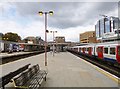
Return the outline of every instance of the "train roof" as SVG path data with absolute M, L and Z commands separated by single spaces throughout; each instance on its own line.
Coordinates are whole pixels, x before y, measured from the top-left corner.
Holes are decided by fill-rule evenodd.
M 84 47 L 95 46 L 95 45 L 99 46 L 102 45 L 100 46 L 105 45 L 120 45 L 120 41 L 111 41 L 113 42 L 109 42 L 97 43 L 92 43 L 84 45 L 76 46 L 71 47 L 71 48 L 75 48 Z
M 98 44 L 120 44 L 120 41 L 113 41 L 109 42 L 97 43 Z
M 18 43 L 19 42 L 3 41 L 3 40 L 0 40 L 0 43 L 8 43 L 8 44 L 41 45 L 42 46 L 41 44 L 30 44 L 30 43 Z M 43 46 L 44 46 L 44 45 Z
M 36 44 L 24 43 L 17 43 L 19 44 L 30 45 L 39 45 L 41 44 Z

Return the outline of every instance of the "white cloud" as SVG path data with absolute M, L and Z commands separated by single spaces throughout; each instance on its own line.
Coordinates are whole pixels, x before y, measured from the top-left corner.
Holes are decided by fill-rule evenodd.
M 0 21 L 0 29 L 2 29 L 2 33 L 12 32 L 17 33 L 19 34 L 17 35 L 19 35 L 23 38 L 27 37 L 28 36 L 42 36 L 40 37 L 44 38 L 44 27 L 42 26 L 45 26 L 41 23 L 37 21 L 35 21 L 31 23 L 24 27 L 17 23 L 13 21 L 7 20 L 5 21 Z
M 76 27 L 74 27 L 65 29 L 59 32 L 58 35 L 60 36 L 61 35 L 65 36 L 67 41 L 72 41 L 70 40 L 75 41 L 77 41 L 78 43 L 79 39 L 79 34 L 82 33 L 86 32 L 87 31 L 91 31 L 95 30 L 94 27 L 95 26 L 88 26 L 86 27 L 80 26 Z
M 28 36 L 41 36 L 43 40 L 44 38 L 44 32 L 45 32 L 44 28 L 44 24 L 38 21 L 35 21 L 29 24 L 25 27 L 20 27 L 22 26 L 17 23 L 13 21 L 0 21 L 0 29 L 2 29 L 2 33 L 12 32 L 17 33 L 23 38 L 27 37 Z M 87 31 L 94 30 L 94 27 L 92 26 L 84 27 L 80 27 L 81 26 L 77 27 L 64 29 L 61 29 L 48 27 L 48 30 L 56 31 L 58 32 L 54 35 L 57 36 L 65 36 L 67 42 L 68 41 L 79 41 L 79 34 L 84 32 Z M 54 38 L 52 38 L 52 34 L 48 33 L 47 35 L 48 41 L 50 41 Z
M 56 11 L 54 15 L 54 16 L 49 17 L 48 25 L 53 27 L 48 27 L 48 30 L 52 30 L 57 31 L 59 32 L 54 35 L 57 36 L 65 36 L 67 42 L 68 41 L 79 41 L 79 34 L 84 32 L 87 31 L 95 30 L 94 25 L 97 21 L 99 17 L 100 18 L 102 17 L 98 16 L 101 12 L 102 15 L 104 13 L 109 16 L 117 16 L 118 12 L 118 9 L 114 8 L 113 10 L 108 10 L 111 8 L 109 7 L 113 8 L 115 4 L 112 7 L 110 6 L 104 6 L 108 4 L 104 3 L 102 6 L 103 3 L 80 3 L 79 5 L 77 4 L 69 3 L 67 6 L 65 2 L 62 8 L 58 6 L 59 7 L 53 5 L 53 6 Z M 2 15 L 4 19 L 0 20 L 0 28 L 2 33 L 12 32 L 17 33 L 23 38 L 27 37 L 28 36 L 41 36 L 43 40 L 44 38 L 44 31 L 45 33 L 44 24 L 44 18 L 42 17 L 37 16 L 39 15 L 32 13 L 37 11 L 39 11 L 38 10 L 37 5 L 38 6 L 40 5 L 36 3 L 28 3 L 30 4 L 24 3 L 25 4 L 21 3 L 16 4 L 18 6 L 17 9 L 14 5 L 15 3 L 9 4 L 11 3 L 0 3 L 0 7 L 2 7 L 2 9 L 0 9 L 1 12 L 5 12 Z M 4 16 L 5 13 L 12 7 L 13 9 L 13 5 L 17 13 L 16 16 L 9 19 L 10 16 L 8 15 Z M 42 4 L 44 9 L 48 9 L 53 7 L 48 3 L 47 4 L 48 8 L 47 6 L 46 8 L 44 4 Z M 47 36 L 48 36 L 48 40 L 51 41 L 52 39 L 52 34 L 48 33 Z M 69 15 L 68 15 L 69 13 L 67 12 L 73 12 L 71 11 L 75 11 L 73 14 Z M 25 15 L 23 17 L 23 13 L 27 15 Z M 74 6 L 75 4 L 77 7 L 77 8 Z M 111 4 L 113 3 L 109 4 L 108 5 L 113 5 Z M 22 22 L 24 22 L 24 26 L 23 24 Z M 23 19 L 19 18 L 22 17 Z M 59 5 L 59 3 L 56 4 Z M 22 14 L 19 13 L 21 12 Z M 19 6 L 18 4 L 20 4 Z M 36 7 L 34 8 L 32 7 Z M 53 19 L 53 23 L 52 21 Z M 26 21 L 28 22 L 25 22 Z

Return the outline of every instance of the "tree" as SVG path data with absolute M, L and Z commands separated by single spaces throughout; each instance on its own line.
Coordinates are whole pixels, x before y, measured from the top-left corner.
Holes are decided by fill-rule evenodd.
M 3 33 L 0 33 L 0 39 L 1 41 L 4 35 Z
M 4 33 L 3 40 L 8 41 L 17 42 L 22 39 L 21 38 L 17 33 L 15 33 L 10 32 L 5 34 Z

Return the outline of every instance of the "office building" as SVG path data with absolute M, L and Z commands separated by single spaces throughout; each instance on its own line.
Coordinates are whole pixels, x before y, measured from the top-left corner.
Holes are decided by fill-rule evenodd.
M 105 41 L 119 39 L 120 29 L 119 30 L 120 26 L 120 22 L 119 18 L 115 17 L 105 17 L 101 19 L 100 19 L 95 26 L 95 28 L 96 36 L 97 40 Z
M 95 31 L 90 31 L 80 34 L 80 43 L 96 43 Z

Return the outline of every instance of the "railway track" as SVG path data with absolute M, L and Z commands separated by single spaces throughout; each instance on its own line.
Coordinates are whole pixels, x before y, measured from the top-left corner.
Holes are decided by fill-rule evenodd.
M 25 58 L 39 54 L 44 53 L 44 49 L 43 51 L 29 52 L 31 53 L 23 54 L 15 55 L 6 57 L 0 58 L 0 65 L 1 65 L 11 62 L 24 58 Z
M 114 67 L 112 65 L 108 65 L 108 64 L 100 60 L 96 60 L 95 56 L 94 58 L 92 57 L 87 56 L 82 54 L 77 53 L 79 52 L 74 52 L 69 50 L 67 51 L 69 52 L 87 61 L 103 69 L 104 70 L 105 70 L 114 75 L 118 77 L 119 79 L 120 77 L 120 68 Z

